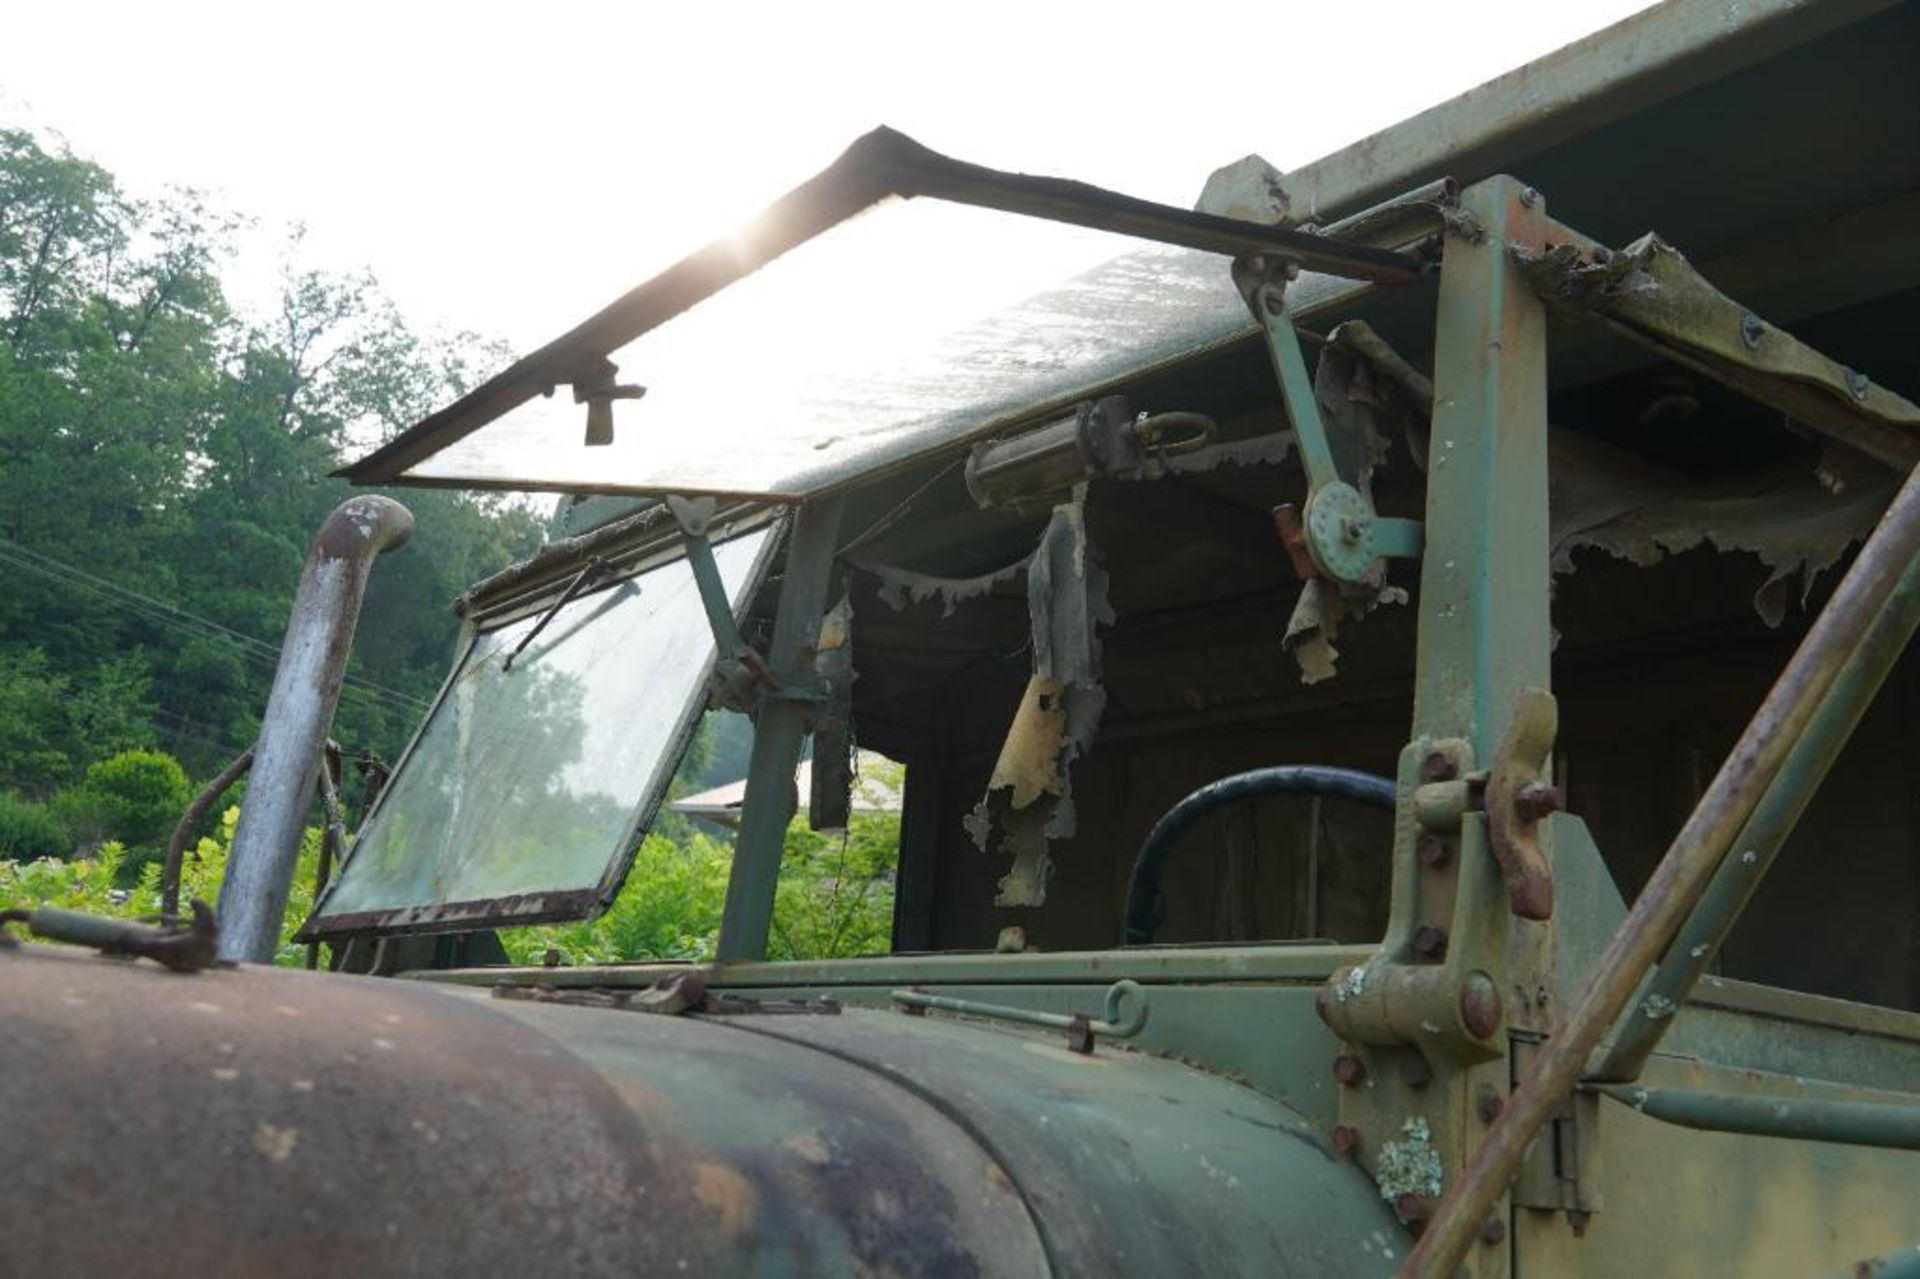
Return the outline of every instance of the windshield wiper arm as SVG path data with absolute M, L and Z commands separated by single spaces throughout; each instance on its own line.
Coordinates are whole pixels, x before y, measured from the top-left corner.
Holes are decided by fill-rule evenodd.
M 546 627 L 559 612 L 588 586 L 608 571 L 608 564 L 603 558 L 596 556 L 591 558 L 569 584 L 562 594 L 507 656 L 503 663 L 503 670 L 510 671 L 516 659 Z

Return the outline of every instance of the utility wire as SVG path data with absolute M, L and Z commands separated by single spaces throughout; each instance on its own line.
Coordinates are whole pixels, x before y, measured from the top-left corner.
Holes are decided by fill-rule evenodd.
M 279 652 L 269 644 L 204 617 L 117 584 L 5 538 L 0 538 L 0 562 L 24 569 L 87 594 L 179 633 L 199 638 L 217 636 L 232 642 L 241 655 L 271 669 L 278 667 Z M 422 713 L 429 707 L 425 700 L 357 676 L 346 675 L 342 689 L 376 705 L 384 698 L 399 701 Z

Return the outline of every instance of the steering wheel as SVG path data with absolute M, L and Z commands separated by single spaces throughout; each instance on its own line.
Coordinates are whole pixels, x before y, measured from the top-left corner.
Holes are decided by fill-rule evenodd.
M 1329 766 L 1293 765 L 1258 769 L 1221 778 L 1189 794 L 1161 816 L 1144 840 L 1130 875 L 1124 922 L 1124 944 L 1144 944 L 1152 940 L 1165 866 L 1183 836 L 1212 812 L 1237 803 L 1270 796 L 1304 794 L 1346 799 L 1391 812 L 1395 808 L 1397 788 L 1393 780 L 1366 772 Z

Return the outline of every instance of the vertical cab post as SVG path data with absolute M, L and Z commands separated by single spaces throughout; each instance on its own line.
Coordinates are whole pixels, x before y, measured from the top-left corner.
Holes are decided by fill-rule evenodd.
M 797 807 L 795 776 L 803 740 L 809 728 L 813 708 L 803 699 L 767 695 L 759 704 L 734 861 L 715 954 L 719 963 L 765 958 L 785 833 Z M 806 503 L 795 515 L 767 660 L 776 679 L 789 683 L 808 671 L 827 604 L 843 501 L 837 496 Z
M 1335 974 L 1320 999 L 1324 1019 L 1365 1064 L 1370 1087 L 1342 1089 L 1340 1122 L 1403 1221 L 1421 1222 L 1482 1135 L 1478 1094 L 1507 1086 L 1506 1032 L 1540 1015 L 1515 996 L 1545 957 L 1545 925 L 1514 918 L 1475 792 L 1522 707 L 1548 702 L 1550 664 L 1545 306 L 1519 275 L 1508 242 L 1534 239 L 1545 220 L 1538 195 L 1511 178 L 1495 177 L 1463 192 L 1460 222 L 1449 228 L 1440 276 L 1412 732 L 1400 761 L 1391 912 L 1384 945 L 1370 962 Z M 1505 1275 L 1507 1250 L 1485 1249 L 1461 1273 Z

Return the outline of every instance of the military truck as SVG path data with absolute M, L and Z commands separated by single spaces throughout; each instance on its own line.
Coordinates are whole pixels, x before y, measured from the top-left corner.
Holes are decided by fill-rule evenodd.
M 376 550 L 405 532 L 397 506 L 363 499 L 317 541 L 247 798 L 261 854 L 237 850 L 218 916 L 148 929 L 25 911 L 15 931 L 90 942 L 113 957 L 16 941 L 0 957 L 7 1157 L 0 1164 L 0 1272 L 11 1274 L 1794 1275 L 1920 1273 L 1920 750 L 1910 732 L 1920 669 L 1905 647 L 1919 617 L 1920 8 L 1890 3 L 1674 0 L 1292 173 L 1250 158 L 1216 171 L 1193 211 L 952 160 L 883 129 L 767 209 L 347 469 L 354 481 L 564 493 L 562 537 L 463 595 L 464 641 L 444 688 L 303 928 L 342 971 L 305 973 L 247 963 L 276 926 L 355 598 Z M 492 930 L 604 911 L 703 714 L 751 716 L 751 764 L 714 962 L 504 967 Z M 809 821 L 843 821 L 855 746 L 906 765 L 891 954 L 769 963 L 768 930 L 798 760 L 811 753 Z

